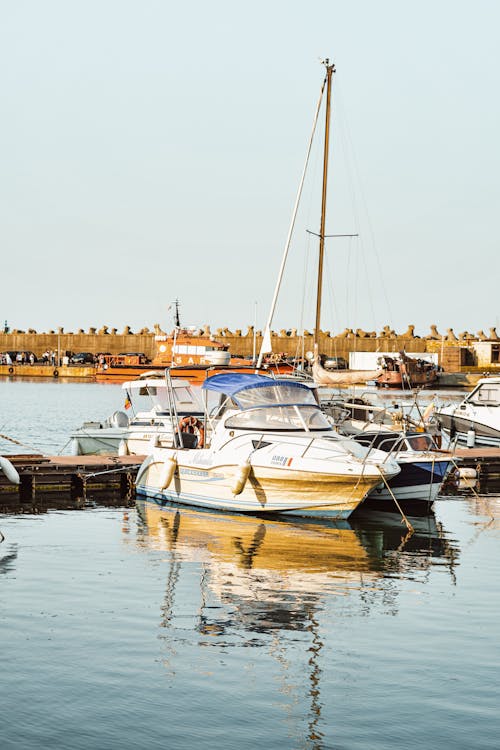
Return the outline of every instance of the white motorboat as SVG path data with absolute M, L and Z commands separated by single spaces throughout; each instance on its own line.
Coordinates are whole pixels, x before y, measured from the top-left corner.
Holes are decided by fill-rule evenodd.
M 451 442 L 456 441 L 471 446 L 475 445 L 496 446 L 500 445 L 500 377 L 487 377 L 479 380 L 475 389 L 460 402 L 436 409 L 435 418 L 440 424 L 442 429 L 448 436 Z
M 267 514 L 271 513 L 326 518 L 348 518 L 373 488 L 397 475 L 401 469 L 387 453 L 368 449 L 352 440 L 339 436 L 321 410 L 311 389 L 302 383 L 289 380 L 277 380 L 256 374 L 224 373 L 208 378 L 202 387 L 205 391 L 220 394 L 220 404 L 205 418 L 207 441 L 203 447 L 155 448 L 142 464 L 136 479 L 137 493 L 160 503 L 168 501 L 220 510 Z
M 71 452 L 76 455 L 119 455 L 117 454 L 148 455 L 153 444 L 174 446 L 174 435 L 177 431 L 179 421 L 184 420 L 182 427 L 188 430 L 203 416 L 203 405 L 187 380 L 174 378 L 170 389 L 163 373 L 149 373 L 149 376 L 123 383 L 122 388 L 125 395 L 125 407 L 131 411 L 131 417 L 124 411 L 116 411 L 103 422 L 94 421 L 85 423 L 71 435 L 72 443 Z M 170 415 L 169 398 L 173 399 L 174 411 L 176 415 L 175 428 Z
M 367 429 L 358 434 L 354 439 L 364 445 L 389 453 L 398 464 L 401 470 L 400 474 L 390 480 L 386 486 L 376 488 L 369 494 L 370 507 L 380 510 L 395 511 L 394 497 L 404 512 L 413 515 L 426 515 L 431 511 L 432 505 L 436 499 L 443 481 L 452 465 L 452 454 L 437 450 L 431 436 L 421 432 L 396 432 L 386 427 L 378 425 L 371 431 Z
M 363 397 L 354 399 L 330 399 L 323 407 L 333 418 L 339 431 L 369 448 L 373 448 L 389 453 L 400 467 L 401 473 L 389 481 L 387 486 L 379 486 L 370 493 L 366 507 L 395 512 L 395 498 L 403 511 L 412 515 L 423 515 L 428 514 L 439 492 L 442 483 L 451 466 L 451 456 L 448 452 L 439 450 L 436 445 L 435 436 L 422 431 L 422 425 L 410 417 L 409 413 L 402 408 L 388 409 L 384 406 L 375 404 Z

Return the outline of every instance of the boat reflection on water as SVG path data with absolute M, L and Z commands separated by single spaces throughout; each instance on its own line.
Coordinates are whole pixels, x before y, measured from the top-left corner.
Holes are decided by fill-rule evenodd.
M 10 545 L 7 547 L 4 543 L 3 547 L 0 547 L 0 575 L 5 574 L 12 573 L 15 569 L 15 563 L 17 559 L 18 554 L 17 545 Z
M 182 561 L 201 563 L 203 567 L 203 597 L 213 596 L 217 603 L 210 620 L 205 611 L 200 615 L 199 632 L 226 633 L 236 618 L 240 627 L 249 632 L 268 632 L 278 629 L 304 629 L 309 627 L 311 607 L 322 606 L 329 595 L 344 595 L 353 590 L 364 590 L 364 603 L 384 587 L 380 579 L 397 576 L 408 577 L 437 563 L 447 565 L 453 578 L 458 551 L 445 534 L 433 515 L 420 519 L 412 519 L 414 531 L 410 533 L 402 525 L 399 517 L 386 514 L 379 520 L 372 514 L 366 518 L 342 522 L 311 521 L 303 522 L 227 514 L 138 501 L 139 525 L 137 542 L 139 546 L 170 552 L 170 582 L 178 577 Z M 164 610 L 165 618 L 170 621 L 173 601 L 169 583 Z
M 347 607 L 355 606 L 363 614 L 378 604 L 390 614 L 396 612 L 400 586 L 390 578 L 415 578 L 436 563 L 448 565 L 454 583 L 453 569 L 458 555 L 457 548 L 448 539 L 433 515 L 415 520 L 413 533 L 408 533 L 400 518 L 384 513 L 380 521 L 371 517 L 347 522 L 304 521 L 251 517 L 138 501 L 138 528 L 135 543 L 139 549 L 167 552 L 166 589 L 161 611 L 162 640 L 165 648 L 163 663 L 167 671 L 175 676 L 179 648 L 188 642 L 193 648 L 214 647 L 224 650 L 230 646 L 264 647 L 274 663 L 271 674 L 277 674 L 280 706 L 283 694 L 292 696 L 295 705 L 305 704 L 307 746 L 318 750 L 322 747 L 324 722 L 321 684 L 331 619 L 327 609 L 333 601 Z M 186 580 L 193 582 L 193 569 L 195 573 L 195 611 L 189 612 L 190 598 L 186 599 Z M 192 622 L 190 635 L 186 628 L 187 621 Z

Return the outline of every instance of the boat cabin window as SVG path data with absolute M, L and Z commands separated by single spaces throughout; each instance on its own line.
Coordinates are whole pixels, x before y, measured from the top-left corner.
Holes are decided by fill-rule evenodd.
M 500 383 L 494 383 L 490 384 L 484 383 L 479 386 L 470 396 L 467 400 L 470 403 L 474 405 L 500 405 Z
M 161 386 L 149 385 L 145 385 L 132 391 L 133 401 L 134 406 L 137 411 L 146 411 L 154 407 L 156 411 L 169 411 L 168 389 L 162 384 Z M 174 395 L 176 408 L 185 411 L 202 412 L 203 408 L 201 404 L 197 399 L 195 395 L 188 387 L 174 386 L 172 390 Z
M 321 410 L 316 406 L 279 405 L 271 407 L 257 407 L 232 414 L 225 422 L 225 427 L 229 429 L 249 429 L 262 431 L 266 430 L 281 431 L 327 430 L 331 431 L 332 427 Z
M 414 435 L 407 437 L 407 441 L 411 449 L 417 451 L 428 451 L 432 449 L 433 445 L 431 437 L 428 435 Z
M 401 437 L 401 434 L 389 435 L 386 433 L 375 434 L 366 433 L 354 436 L 355 441 L 365 446 L 388 452 L 395 450 L 407 450 L 407 447 Z
M 305 388 L 301 388 L 291 385 L 272 385 L 264 387 L 250 388 L 239 391 L 234 397 L 243 409 L 255 407 L 291 404 L 317 405 L 313 392 Z

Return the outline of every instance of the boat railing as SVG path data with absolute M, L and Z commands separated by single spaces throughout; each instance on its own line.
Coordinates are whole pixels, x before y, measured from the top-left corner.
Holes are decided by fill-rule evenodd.
M 395 458 L 396 454 L 399 453 L 405 440 L 405 435 L 395 433 L 394 434 L 385 436 L 385 439 L 380 440 L 380 434 L 375 434 L 369 444 L 359 443 L 368 449 L 365 459 L 366 461 L 371 453 L 376 450 L 386 454 L 380 463 L 385 464 L 390 459 Z M 384 446 L 386 444 L 387 444 L 388 451 Z

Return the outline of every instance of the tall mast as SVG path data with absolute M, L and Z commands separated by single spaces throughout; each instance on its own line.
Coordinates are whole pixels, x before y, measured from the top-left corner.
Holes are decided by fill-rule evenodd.
M 326 69 L 327 93 L 326 104 L 325 127 L 324 150 L 323 172 L 322 199 L 320 228 L 319 239 L 320 237 L 319 250 L 318 275 L 317 285 L 316 316 L 314 335 L 314 344 L 317 344 L 319 339 L 322 294 L 325 229 L 326 206 L 327 196 L 328 161 L 329 151 L 330 117 L 331 99 L 331 87 L 332 75 L 335 71 L 335 65 L 330 63 L 328 57 L 324 62 Z
M 291 221 L 287 238 L 277 281 L 275 288 L 268 319 L 265 327 L 258 359 L 256 367 L 260 368 L 262 364 L 264 354 L 271 351 L 271 327 L 275 309 L 287 259 L 300 201 L 304 184 L 312 146 L 326 82 L 326 75 L 322 85 L 313 121 L 312 131 L 310 137 L 305 161 L 296 198 Z

